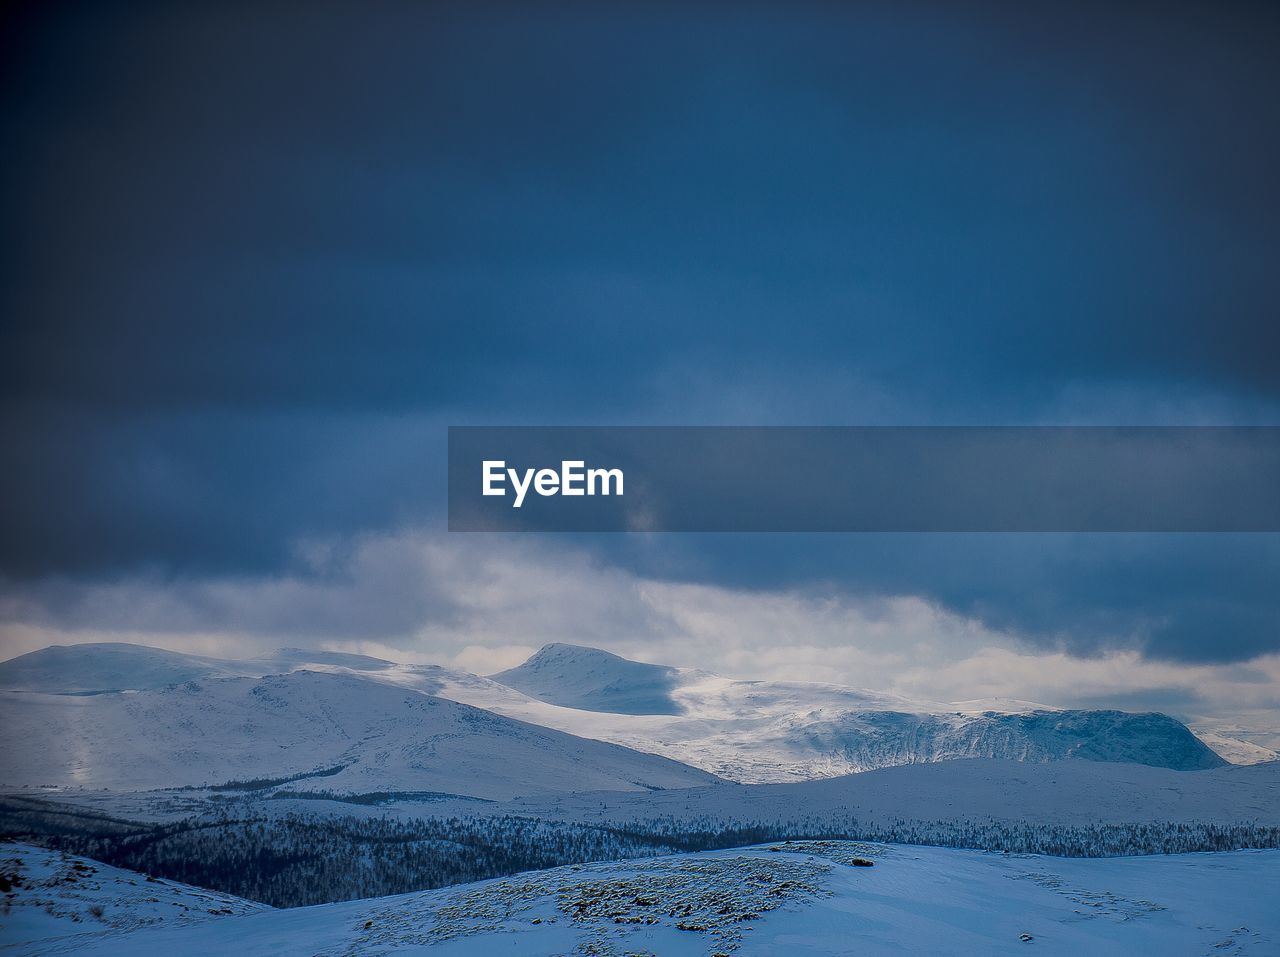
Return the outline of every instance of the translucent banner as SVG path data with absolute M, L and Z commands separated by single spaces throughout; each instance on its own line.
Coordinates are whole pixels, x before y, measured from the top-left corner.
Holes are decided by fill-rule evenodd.
M 1155 532 L 1280 530 L 1280 427 L 470 427 L 449 428 L 449 527 L 451 531 L 775 532 Z

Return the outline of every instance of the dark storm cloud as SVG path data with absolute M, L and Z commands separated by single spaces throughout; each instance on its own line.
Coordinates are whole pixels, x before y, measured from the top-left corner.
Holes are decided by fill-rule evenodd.
M 431 521 L 444 492 L 444 474 L 435 457 L 442 425 L 355 414 L 302 415 L 294 413 L 212 409 L 171 413 L 162 411 L 104 414 L 77 408 L 34 414 L 21 406 L 3 418 L 5 434 L 17 450 L 18 477 L 9 474 L 4 519 L 5 572 L 26 578 L 52 572 L 98 575 L 141 569 L 173 569 L 189 573 L 262 573 L 295 569 L 299 542 Z
M 1029 390 L 1082 377 L 1192 380 L 1233 391 L 1280 392 L 1274 326 L 1278 129 L 1272 52 L 1276 19 L 1263 8 L 1047 12 L 1008 7 L 890 6 L 849 14 L 822 7 L 718 17 L 715 11 L 376 7 L 368 9 L 210 7 L 109 12 L 93 6 L 43 18 L 9 38 L 17 61 L 6 94 L 6 312 L 16 318 L 3 378 L 6 394 L 123 403 L 458 405 L 535 388 L 563 409 L 582 388 L 621 408 L 663 357 L 753 357 L 871 368 L 915 386 Z
M 9 576 L 117 576 L 149 565 L 190 574 L 268 573 L 290 566 L 297 541 L 442 520 L 444 423 L 651 421 L 656 408 L 689 422 L 722 413 L 708 398 L 730 390 L 782 411 L 816 382 L 860 380 L 927 418 L 1013 422 L 1050 414 L 1063 390 L 1140 388 L 1182 406 L 1202 395 L 1268 415 L 1280 400 L 1278 114 L 1275 10 L 1265 5 L 1079 6 L 901 4 L 721 9 L 704 6 L 212 5 L 42 6 L 9 21 L 4 34 L 0 388 L 7 463 L 1 480 L 0 567 Z M 1278 645 L 1274 539 L 1049 542 L 889 540 L 667 543 L 662 561 L 696 578 L 903 589 L 1083 647 L 1148 628 L 1152 649 L 1175 657 L 1238 657 Z M 673 405 L 663 382 L 693 379 L 698 399 Z M 825 422 L 860 422 L 864 407 L 832 403 Z M 613 560 L 635 561 L 632 543 L 604 544 Z
M 1280 535 L 1165 534 L 1161 535 L 1074 534 L 866 534 L 862 535 L 740 535 L 629 537 L 599 537 L 593 542 L 615 561 L 657 578 L 717 582 L 747 589 L 787 587 L 811 590 L 815 594 L 923 594 L 950 609 L 1027 638 L 1032 644 L 1087 654 L 1135 646 L 1154 658 L 1212 662 L 1240 660 L 1280 646 L 1280 601 L 1275 584 L 1280 578 Z

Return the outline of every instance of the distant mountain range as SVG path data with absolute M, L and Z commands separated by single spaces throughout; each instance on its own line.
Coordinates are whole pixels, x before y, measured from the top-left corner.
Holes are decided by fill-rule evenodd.
M 1071 758 L 1194 771 L 1227 763 L 1181 723 L 1164 714 L 1095 710 L 1060 710 L 1025 702 L 919 702 L 892 695 L 816 683 L 743 681 L 697 671 L 631 661 L 603 651 L 565 644 L 549 645 L 517 667 L 488 678 L 430 665 L 405 665 L 370 657 L 289 649 L 251 660 L 216 659 L 123 643 L 48 648 L 0 664 L 0 784 L 144 789 L 248 783 L 260 791 L 462 795 L 495 800 L 586 790 L 645 790 L 694 787 L 724 779 L 746 783 L 805 781 L 888 767 L 971 757 L 1039 763 Z
M 966 758 L 1000 758 L 1036 762 L 1067 758 L 1138 763 L 1181 770 L 1214 768 L 1226 762 L 1179 722 L 1160 713 L 1132 713 L 1110 710 L 1061 710 L 1025 702 L 967 702 L 960 704 L 911 700 L 898 696 L 819 683 L 731 680 L 700 671 L 637 663 L 600 650 L 552 643 L 519 666 L 491 678 L 558 710 L 506 709 L 504 713 L 669 756 L 707 769 L 732 780 L 753 783 L 808 780 L 894 766 Z M 453 692 L 460 700 L 497 709 L 504 706 L 477 693 Z

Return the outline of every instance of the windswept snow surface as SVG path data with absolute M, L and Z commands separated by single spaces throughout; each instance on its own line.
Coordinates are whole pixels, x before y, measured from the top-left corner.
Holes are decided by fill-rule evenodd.
M 230 954 L 333 955 L 420 953 L 477 957 L 492 955 L 647 954 L 700 957 L 717 954 L 768 955 L 971 955 L 975 954 L 1114 955 L 1269 955 L 1280 951 L 1280 910 L 1261 888 L 1280 885 L 1280 851 L 1256 851 L 1082 860 L 821 840 L 530 872 L 510 878 L 407 895 L 223 918 L 181 928 L 148 928 L 91 940 L 78 938 L 13 947 L 11 952 L 24 955 L 70 953 L 111 957 L 176 954 L 198 957 Z
M 112 867 L 93 860 L 23 844 L 5 843 L 0 844 L 0 953 L 13 946 L 23 953 L 43 953 L 50 940 L 61 940 L 57 948 L 77 950 L 113 932 L 157 925 L 184 927 L 214 918 L 268 911 L 268 906 L 225 894 Z
M 997 758 L 1036 762 L 1072 757 L 1099 761 L 1142 763 L 1185 770 L 1219 766 L 1225 762 L 1179 722 L 1165 715 L 1102 711 L 1065 711 L 1017 700 L 948 702 L 913 701 L 894 695 L 818 683 L 734 680 L 699 671 L 633 662 L 595 649 L 561 644 L 548 646 L 517 668 L 496 676 L 517 685 L 430 665 L 399 664 L 362 656 L 292 650 L 238 662 L 190 657 L 185 671 L 175 663 L 173 653 L 121 645 L 77 645 L 75 678 L 61 683 L 53 659 L 64 660 L 69 649 L 48 649 L 0 664 L 0 687 L 50 693 L 118 690 L 123 680 L 114 660 L 131 647 L 139 662 L 131 688 L 158 691 L 172 675 L 220 673 L 255 677 L 304 669 L 413 690 L 481 708 L 506 717 L 672 759 L 734 781 L 752 783 L 805 781 L 900 765 L 968 758 Z M 101 659 L 100 677 L 94 682 L 94 662 Z
M 1280 759 L 1280 753 L 1273 749 L 1218 730 L 1197 727 L 1192 729 L 1193 733 L 1203 742 L 1226 760 L 1233 764 L 1244 765 L 1272 762 Z
M 211 678 L 136 692 L 71 696 L 30 693 L 0 693 L 0 783 L 9 786 L 73 786 L 133 790 L 242 782 L 258 789 L 292 787 L 352 794 L 375 792 L 443 793 L 489 799 L 578 790 L 621 790 L 687 787 L 715 782 L 711 774 L 659 757 L 517 721 L 463 704 L 348 674 L 300 671 L 261 678 Z

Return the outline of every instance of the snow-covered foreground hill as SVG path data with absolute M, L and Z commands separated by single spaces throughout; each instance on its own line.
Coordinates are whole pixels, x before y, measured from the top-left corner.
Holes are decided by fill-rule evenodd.
M 255 677 L 304 669 L 417 691 L 477 707 L 510 718 L 668 758 L 744 783 L 803 781 L 887 767 L 962 758 L 997 758 L 1039 762 L 1071 757 L 1110 762 L 1130 762 L 1185 770 L 1219 766 L 1225 762 L 1177 721 L 1162 714 L 1056 710 L 1025 702 L 920 702 L 885 694 L 816 683 L 742 681 L 699 672 L 629 661 L 601 651 L 569 645 L 549 645 L 524 664 L 491 679 L 430 665 L 405 665 L 361 656 L 290 650 L 251 660 L 222 661 L 124 645 L 96 645 L 40 651 L 0 665 L 0 696 L 17 708 L 34 693 L 55 694 L 157 690 L 176 682 L 236 674 Z M 1245 746 L 1229 752 L 1261 760 L 1269 752 Z M 1219 747 L 1230 750 L 1234 741 L 1218 736 Z
M 210 677 L 143 691 L 72 695 L 13 692 L 0 694 L 0 783 L 9 786 L 77 786 L 129 790 L 240 783 L 261 792 L 288 787 L 344 793 L 411 792 L 426 797 L 440 793 L 490 799 L 578 790 L 679 788 L 714 783 L 712 775 L 663 758 L 525 723 L 459 703 L 350 674 L 300 671 L 261 678 Z
M 129 957 L 166 954 L 370 955 L 408 953 L 451 955 L 655 954 L 670 955 L 888 955 L 1057 954 L 1268 955 L 1280 951 L 1280 911 L 1260 888 L 1280 885 L 1280 851 L 1261 851 L 1081 860 L 821 840 L 530 872 L 512 878 L 394 897 L 225 917 L 179 928 L 154 927 L 126 932 L 65 937 L 12 947 L 13 954 L 74 954 Z
M 46 941 L 69 938 L 88 940 L 143 927 L 168 926 L 186 927 L 209 919 L 268 911 L 267 906 L 237 897 L 112 867 L 97 861 L 23 844 L 0 843 L 0 952 L 12 947 L 31 953 L 42 952 Z

